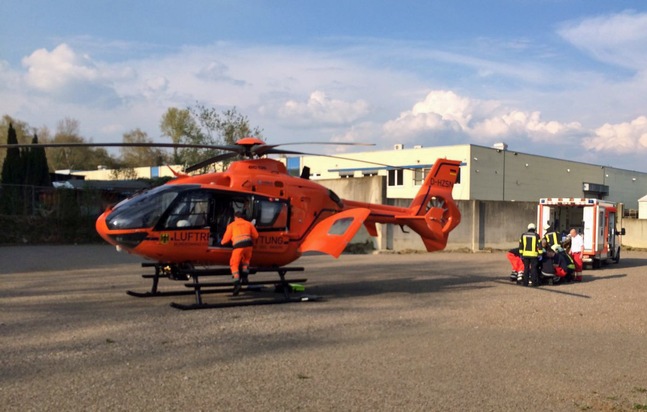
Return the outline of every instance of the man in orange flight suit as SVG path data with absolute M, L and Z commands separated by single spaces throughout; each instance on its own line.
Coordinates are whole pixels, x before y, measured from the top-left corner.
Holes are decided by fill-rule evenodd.
M 234 283 L 233 296 L 238 296 L 241 286 L 240 271 L 246 279 L 248 272 L 254 243 L 259 235 L 254 225 L 245 219 L 241 210 L 234 213 L 234 220 L 228 226 L 220 244 L 225 245 L 231 241 L 233 245 L 233 249 L 230 261 L 230 267 Z

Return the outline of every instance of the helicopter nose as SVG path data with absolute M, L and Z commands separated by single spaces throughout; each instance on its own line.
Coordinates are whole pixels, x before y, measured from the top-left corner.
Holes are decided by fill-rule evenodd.
M 109 230 L 106 223 L 106 218 L 110 211 L 107 211 L 101 214 L 95 223 L 95 228 L 98 234 L 107 242 L 115 246 L 118 246 L 115 240 L 108 235 Z
M 112 231 L 108 228 L 106 221 L 107 213 L 103 213 L 97 220 L 95 226 L 97 231 L 102 238 L 112 245 L 129 249 L 135 249 L 148 235 L 148 231 L 140 229 Z

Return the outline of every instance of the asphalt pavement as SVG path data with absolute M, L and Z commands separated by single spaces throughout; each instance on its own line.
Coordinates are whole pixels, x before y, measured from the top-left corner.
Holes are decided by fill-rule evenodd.
M 124 292 L 151 288 L 137 257 L 118 253 L 108 245 L 0 247 L 0 409 L 4 411 L 171 411 L 182 410 L 207 411 L 301 411 L 395 411 L 626 411 L 647 409 L 647 287 L 647 252 L 623 252 L 621 263 L 586 272 L 583 283 L 527 288 L 508 282 L 509 265 L 504 252 L 367 255 L 344 255 L 337 260 L 324 256 L 308 256 L 294 263 L 305 267 L 306 292 L 324 298 L 317 302 L 188 311 L 171 308 L 170 302 L 192 303 L 193 296 L 134 298 Z M 160 281 L 161 290 L 185 290 L 181 282 Z M 205 295 L 205 301 L 216 302 L 232 299 L 227 296 Z M 252 292 L 244 292 L 239 299 L 249 299 Z

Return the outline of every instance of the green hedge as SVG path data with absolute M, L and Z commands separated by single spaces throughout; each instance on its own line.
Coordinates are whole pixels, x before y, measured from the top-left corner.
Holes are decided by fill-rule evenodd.
M 64 214 L 60 217 L 55 217 L 0 215 L 0 244 L 62 244 L 85 243 L 99 243 L 103 241 L 95 230 L 95 217 Z

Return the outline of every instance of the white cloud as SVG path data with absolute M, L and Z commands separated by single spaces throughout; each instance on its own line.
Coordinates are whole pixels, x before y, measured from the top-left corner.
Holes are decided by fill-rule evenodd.
M 480 58 L 479 53 L 440 51 L 414 44 L 409 47 L 401 42 L 394 47 L 372 43 L 362 47 L 308 49 L 288 46 L 255 46 L 223 43 L 179 48 L 163 54 L 158 47 L 152 51 L 140 45 L 131 46 L 138 53 L 127 53 L 130 59 L 106 62 L 89 55 L 94 50 L 62 44 L 51 50 L 39 49 L 23 59 L 23 68 L 18 70 L 0 60 L 0 102 L 0 111 L 34 124 L 55 125 L 58 120 L 70 115 L 80 121 L 88 138 L 98 141 L 119 141 L 124 131 L 140 128 L 154 138 L 159 137 L 159 118 L 168 107 L 184 107 L 199 102 L 219 110 L 236 106 L 273 143 L 322 140 L 374 142 L 384 148 L 396 143 L 421 144 L 425 145 L 471 143 L 487 145 L 503 140 L 526 151 L 580 149 L 581 137 L 590 136 L 584 149 L 602 147 L 607 151 L 643 148 L 646 138 L 639 134 L 620 131 L 622 122 L 643 117 L 647 93 L 647 71 L 639 72 L 630 79 L 591 69 L 585 73 L 568 67 L 549 66 L 550 58 L 541 64 L 533 64 L 531 59 L 506 60 L 503 56 Z M 629 31 L 621 42 L 627 53 L 637 53 L 641 46 L 631 44 Z M 581 42 L 594 32 L 582 22 L 588 31 L 564 33 Z M 611 144 L 600 136 L 612 136 L 618 143 Z M 631 58 L 638 63 L 647 53 Z M 476 78 L 487 71 L 494 76 Z M 641 15 L 626 14 L 638 21 Z M 593 49 L 604 49 L 601 43 Z M 603 121 L 612 124 L 600 127 Z
M 582 127 L 578 122 L 564 123 L 553 121 L 542 121 L 540 111 L 529 112 L 507 107 L 498 101 L 472 99 L 460 96 L 451 91 L 440 90 L 430 92 L 423 101 L 416 103 L 411 110 L 401 113 L 397 119 L 387 122 L 384 126 L 385 135 L 396 140 L 408 140 L 424 138 L 428 136 L 445 137 L 449 136 L 456 142 L 470 140 L 482 143 L 489 143 L 503 139 L 512 140 L 522 138 L 529 138 L 534 141 L 556 142 L 563 137 L 582 132 Z
M 110 81 L 87 55 L 79 55 L 66 44 L 61 44 L 50 52 L 45 49 L 38 49 L 29 56 L 22 60 L 22 65 L 28 69 L 24 77 L 26 85 L 41 93 L 54 96 L 66 102 L 89 103 L 105 106 L 112 106 L 117 104 L 117 96 L 110 85 Z
M 50 52 L 45 49 L 38 49 L 29 56 L 23 59 L 23 64 L 27 69 L 26 80 L 29 85 L 39 90 L 46 92 L 52 92 L 61 89 L 78 80 L 89 81 L 95 80 L 98 76 L 96 68 L 87 56 L 78 56 L 67 44 L 61 44 Z
M 615 124 L 611 124 L 607 123 L 595 130 L 595 136 L 585 139 L 583 146 L 595 151 L 608 151 L 621 154 L 638 153 L 647 153 L 647 116 L 641 116 L 631 121 Z
M 291 124 L 306 125 L 313 122 L 322 124 L 333 125 L 346 125 L 353 122 L 369 113 L 369 106 L 367 102 L 361 99 L 353 101 L 346 101 L 339 99 L 331 99 L 323 92 L 318 90 L 311 93 L 306 101 L 288 100 L 276 109 L 276 113 L 282 120 Z
M 234 78 L 229 75 L 229 67 L 225 64 L 221 62 L 217 61 L 212 61 L 204 66 L 199 68 L 196 74 L 197 77 L 208 81 L 230 83 L 234 85 L 240 86 L 244 86 L 246 82 Z
M 647 70 L 647 13 L 637 13 L 628 11 L 618 14 L 601 16 L 585 19 L 576 23 L 571 22 L 566 24 L 558 32 L 562 37 L 577 47 L 585 51 L 598 60 L 620 66 L 640 70 Z
M 380 140 L 376 137 L 380 135 L 380 125 L 373 122 L 361 122 L 354 125 L 342 132 L 332 136 L 331 141 L 335 142 L 360 144 L 362 146 L 348 146 L 342 145 L 334 147 L 334 152 L 341 153 L 362 150 L 371 150 L 369 146 L 375 146 Z

